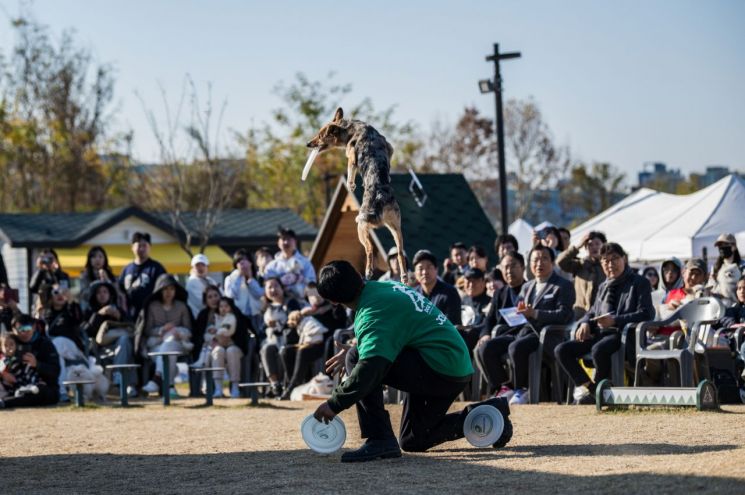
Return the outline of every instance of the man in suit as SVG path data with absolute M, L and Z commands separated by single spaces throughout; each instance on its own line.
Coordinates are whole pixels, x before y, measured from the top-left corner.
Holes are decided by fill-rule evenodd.
M 573 307 L 575 300 L 575 292 L 572 283 L 558 275 L 554 271 L 555 254 L 551 248 L 538 244 L 531 251 L 529 257 L 530 269 L 535 279 L 523 284 L 517 305 L 517 311 L 529 321 L 517 330 L 516 338 L 508 345 L 508 353 L 513 366 L 514 374 L 513 379 L 514 393 L 505 390 L 502 396 L 511 395 L 510 404 L 520 405 L 528 402 L 529 356 L 539 348 L 539 333 L 543 327 L 554 324 L 565 325 L 573 320 Z

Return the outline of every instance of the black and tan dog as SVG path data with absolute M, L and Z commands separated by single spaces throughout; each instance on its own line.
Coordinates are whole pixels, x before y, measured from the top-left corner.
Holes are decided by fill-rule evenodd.
M 355 188 L 355 177 L 358 170 L 362 177 L 364 190 L 360 211 L 356 219 L 359 239 L 365 249 L 366 257 L 365 277 L 369 280 L 373 275 L 373 247 L 369 229 L 385 225 L 393 236 L 398 252 L 397 258 L 402 282 L 407 282 L 407 270 L 404 259 L 400 209 L 390 184 L 390 161 L 393 151 L 392 147 L 376 129 L 362 121 L 343 118 L 343 110 L 338 107 L 331 122 L 323 126 L 314 138 L 307 143 L 307 147 L 317 149 L 319 153 L 331 148 L 338 147 L 345 148 L 348 164 L 347 184 L 353 192 Z

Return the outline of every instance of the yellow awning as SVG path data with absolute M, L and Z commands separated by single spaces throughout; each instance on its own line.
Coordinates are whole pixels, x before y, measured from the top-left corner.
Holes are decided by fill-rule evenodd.
M 151 258 L 161 263 L 170 274 L 189 274 L 191 259 L 181 248 L 178 244 L 172 243 L 170 244 L 154 244 L 151 248 Z M 62 269 L 70 275 L 77 277 L 84 270 L 88 252 L 92 245 L 82 245 L 74 248 L 56 248 Z M 124 267 L 134 260 L 130 245 L 104 245 L 103 247 L 107 254 L 110 265 L 115 275 L 119 275 Z M 209 271 L 214 272 L 228 272 L 233 270 L 231 258 L 219 246 L 207 246 L 204 253 L 210 261 Z

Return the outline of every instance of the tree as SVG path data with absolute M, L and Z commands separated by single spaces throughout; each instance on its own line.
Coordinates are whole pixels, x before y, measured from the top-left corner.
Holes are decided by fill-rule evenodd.
M 615 202 L 613 198 L 620 193 L 625 179 L 625 174 L 609 163 L 603 162 L 595 162 L 589 166 L 583 163 L 577 163 L 572 167 L 568 179 L 562 184 L 561 191 L 562 202 L 566 210 L 575 208 L 581 210 L 583 215 L 578 221 L 583 221 L 607 209 Z
M 531 207 L 537 192 L 541 190 L 556 187 L 565 174 L 569 166 L 569 150 L 565 147 L 557 146 L 549 129 L 536 103 L 531 99 L 523 101 L 513 99 L 508 101 L 505 107 L 505 150 L 507 161 L 508 175 L 511 179 L 511 185 L 515 190 L 515 201 L 513 215 L 516 218 L 524 217 Z

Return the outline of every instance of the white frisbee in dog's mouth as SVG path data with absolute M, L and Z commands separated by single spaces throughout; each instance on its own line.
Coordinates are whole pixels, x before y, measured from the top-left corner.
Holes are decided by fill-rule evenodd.
M 302 172 L 301 181 L 305 181 L 308 175 L 313 163 L 315 159 L 319 153 L 319 148 L 313 148 L 310 154 Z

